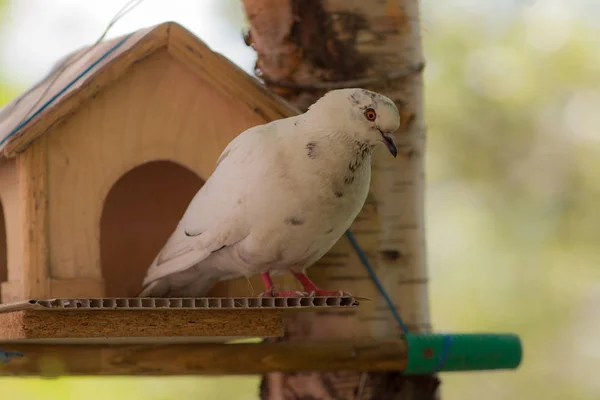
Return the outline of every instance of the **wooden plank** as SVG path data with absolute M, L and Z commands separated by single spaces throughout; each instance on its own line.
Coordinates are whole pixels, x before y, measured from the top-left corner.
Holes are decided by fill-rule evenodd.
M 272 337 L 283 336 L 284 333 L 280 310 L 184 310 L 174 309 L 169 310 L 73 310 L 65 311 L 27 310 L 0 314 L 0 340 L 43 339 L 135 338 L 162 337 L 199 337 L 203 336 L 214 337 Z
M 108 346 L 104 345 L 57 345 L 0 343 L 1 350 L 14 356 L 5 364 L 0 363 L 0 375 L 35 376 L 65 376 L 72 375 L 87 376 L 110 375 L 177 375 L 260 374 L 276 371 L 402 371 L 406 368 L 407 352 L 406 343 L 400 339 L 383 341 L 364 340 L 356 341 L 287 342 L 251 344 L 206 344 L 130 345 Z
M 21 219 L 22 229 L 21 236 L 23 297 L 27 298 L 48 297 L 50 293 L 49 270 L 48 223 L 48 166 L 47 137 L 43 137 L 18 157 L 17 161 L 21 210 Z
M 75 297 L 102 297 L 104 293 L 104 282 L 102 279 L 86 278 L 75 278 L 71 279 L 51 279 L 50 286 L 52 297 L 64 297 L 68 296 Z
M 21 239 L 22 226 L 20 208 L 21 208 L 17 168 L 17 163 L 15 159 L 5 159 L 0 161 L 0 199 L 4 212 L 4 218 L 5 226 L 0 228 L 1 229 L 5 227 L 7 274 L 7 282 L 3 282 L 2 287 L 2 302 L 6 303 L 21 298 L 22 294 L 21 273 L 22 258 L 21 247 Z
M 10 281 L 6 282 L 0 282 L 1 303 L 12 303 L 22 299 L 22 292 L 23 286 L 21 281 Z

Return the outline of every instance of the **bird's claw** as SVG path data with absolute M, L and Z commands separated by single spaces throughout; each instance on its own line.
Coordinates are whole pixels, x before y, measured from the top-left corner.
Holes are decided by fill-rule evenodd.
M 270 291 L 266 291 L 259 294 L 259 297 L 309 297 L 309 293 L 305 292 L 297 291 L 282 291 L 268 290 Z
M 277 291 L 274 287 L 269 290 L 263 292 L 259 294 L 259 297 L 306 297 L 310 298 L 317 297 L 351 297 L 353 294 L 339 290 L 328 290 L 305 288 L 309 290 L 303 291 Z
M 331 297 L 329 296 L 338 297 L 351 297 L 352 295 L 351 293 L 342 291 L 340 290 L 325 290 L 317 289 L 319 290 L 314 290 L 309 293 L 309 297 Z

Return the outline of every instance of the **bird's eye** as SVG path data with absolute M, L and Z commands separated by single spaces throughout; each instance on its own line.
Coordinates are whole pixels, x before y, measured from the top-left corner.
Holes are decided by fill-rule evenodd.
M 366 118 L 370 121 L 374 121 L 376 119 L 377 115 L 374 109 L 370 108 L 366 110 L 365 110 L 364 114 Z

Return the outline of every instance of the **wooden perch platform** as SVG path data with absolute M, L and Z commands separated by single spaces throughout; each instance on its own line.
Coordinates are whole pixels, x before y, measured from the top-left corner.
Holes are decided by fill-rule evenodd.
M 236 339 L 255 337 L 283 337 L 284 331 L 282 312 L 288 310 L 298 311 L 331 308 L 352 308 L 359 304 L 353 297 L 317 297 L 312 298 L 220 298 L 176 299 L 127 298 L 32 300 L 0 306 L 0 341 L 8 342 L 80 344 L 84 343 L 121 344 L 151 344 L 203 342 L 224 342 Z
M 404 339 L 385 341 L 347 341 L 231 343 L 239 339 L 283 336 L 282 314 L 285 310 L 293 312 L 335 308 L 353 308 L 359 305 L 356 297 L 318 297 L 314 298 L 217 298 L 191 299 L 70 299 L 32 300 L 0 306 L 0 376 L 165 375 L 259 374 L 273 371 L 317 371 L 368 370 L 372 371 L 403 370 L 407 360 L 407 346 Z
M 128 345 L 64 345 L 0 343 L 0 375 L 37 376 L 162 375 L 261 374 L 274 371 L 290 372 L 295 371 L 401 371 L 406 367 L 407 357 L 406 343 L 399 339 L 388 341 L 352 341 L 288 342 L 249 344 L 208 344 Z M 1 362 L 4 354 L 6 363 Z

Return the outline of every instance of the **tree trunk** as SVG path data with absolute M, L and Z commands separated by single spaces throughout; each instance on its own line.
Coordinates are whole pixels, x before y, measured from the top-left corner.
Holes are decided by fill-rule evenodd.
M 397 160 L 384 153 L 374 154 L 371 192 L 363 209 L 351 229 L 373 265 L 404 321 L 412 331 L 430 331 L 428 306 L 424 230 L 424 179 L 423 164 L 425 129 L 422 112 L 421 47 L 418 1 L 412 0 L 242 0 L 251 26 L 245 41 L 257 51 L 256 73 L 270 89 L 286 98 L 303 111 L 329 89 L 345 87 L 364 87 L 386 95 L 395 101 L 401 111 L 402 127 L 395 137 L 400 151 Z M 355 312 L 297 313 L 286 322 L 286 340 L 355 337 L 393 337 L 402 332 L 347 239 L 343 238 L 309 273 L 322 287 L 349 291 L 358 296 L 369 297 Z M 260 393 L 263 399 L 433 399 L 437 397 L 437 377 L 405 377 L 398 373 L 349 373 L 333 372 L 324 374 L 312 373 L 292 374 L 272 373 L 264 378 Z

